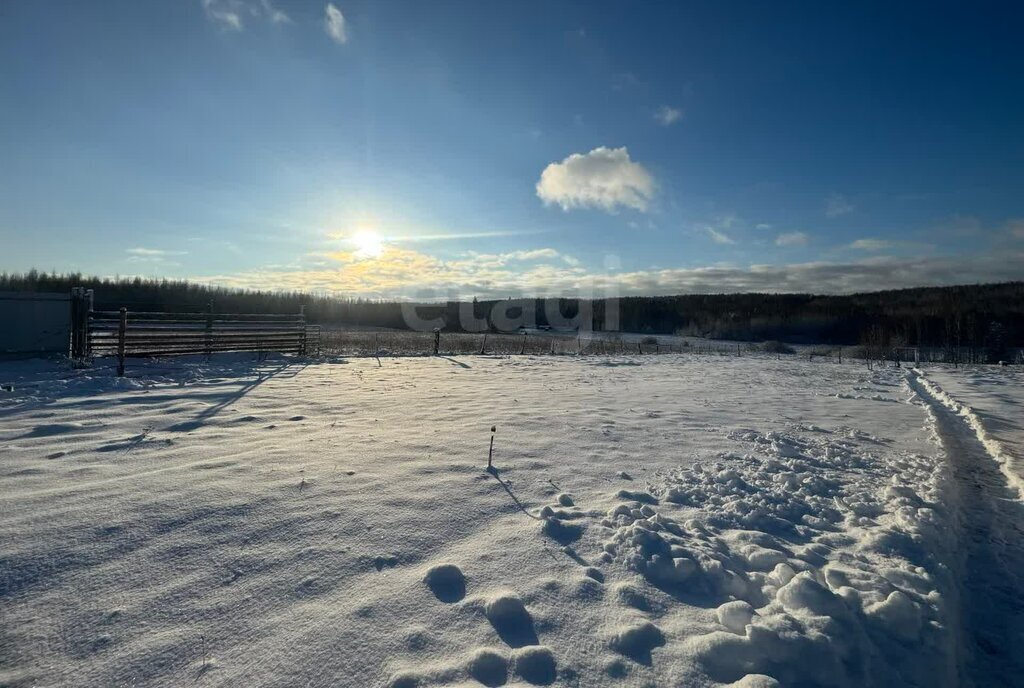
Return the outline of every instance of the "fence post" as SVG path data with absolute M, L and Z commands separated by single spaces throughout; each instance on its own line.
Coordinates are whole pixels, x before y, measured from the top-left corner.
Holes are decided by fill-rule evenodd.
M 299 356 L 305 356 L 307 352 L 306 331 L 305 309 L 305 305 L 300 305 L 299 314 L 299 319 L 301 331 L 300 339 L 299 352 Z
M 525 332 L 523 335 L 520 352 L 520 355 L 523 355 L 525 353 L 526 339 L 527 335 Z
M 434 329 L 433 353 L 436 357 L 439 353 L 440 327 Z
M 213 317 L 213 301 L 209 300 L 205 326 L 205 354 L 208 359 L 212 354 Z
M 84 291 L 85 303 L 85 312 L 83 316 L 83 351 L 85 359 L 91 359 L 90 323 L 94 307 L 94 292 L 91 288 Z
M 82 336 L 83 332 L 82 323 L 82 314 L 84 302 L 83 293 L 83 288 L 74 286 L 71 290 L 71 349 L 70 354 L 72 359 L 77 362 L 83 358 Z
M 482 339 L 480 354 L 481 355 L 485 354 L 486 349 L 487 333 L 484 333 Z
M 120 318 L 118 334 L 118 369 L 117 373 L 118 377 L 123 377 L 125 370 L 126 339 L 127 317 L 127 311 L 126 307 L 120 307 Z

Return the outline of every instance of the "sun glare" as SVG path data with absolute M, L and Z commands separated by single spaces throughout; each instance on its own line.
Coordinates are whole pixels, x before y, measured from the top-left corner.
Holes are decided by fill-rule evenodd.
M 384 248 L 383 238 L 375 230 L 360 230 L 351 236 L 351 240 L 356 249 L 356 254 L 361 257 L 365 257 L 374 258 L 380 256 Z

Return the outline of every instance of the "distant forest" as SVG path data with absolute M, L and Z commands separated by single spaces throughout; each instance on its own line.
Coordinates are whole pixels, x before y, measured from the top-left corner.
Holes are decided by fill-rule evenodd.
M 420 319 L 437 318 L 441 329 L 477 331 L 514 329 L 519 326 L 558 326 L 571 319 L 589 319 L 593 330 L 685 335 L 745 341 L 779 340 L 794 343 L 845 345 L 959 347 L 984 349 L 993 357 L 999 357 L 1006 348 L 1024 346 L 1024 281 L 995 284 L 906 289 L 835 296 L 800 294 L 718 294 L 620 298 L 616 301 L 566 298 L 544 300 L 451 302 L 416 305 L 415 312 Z M 309 323 L 408 329 L 410 304 L 292 292 L 230 289 L 174 280 L 108 279 L 72 274 L 48 274 L 33 270 L 22 274 L 0 273 L 0 291 L 66 292 L 77 285 L 94 290 L 96 310 L 115 310 L 123 306 L 136 311 L 203 311 L 212 307 L 217 313 L 296 313 L 303 305 Z

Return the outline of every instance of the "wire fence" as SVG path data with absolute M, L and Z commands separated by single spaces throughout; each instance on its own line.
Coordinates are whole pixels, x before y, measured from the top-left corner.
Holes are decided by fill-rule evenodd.
M 757 353 L 796 354 L 796 350 L 785 347 L 779 351 L 761 344 L 740 343 L 707 340 L 693 341 L 652 337 L 628 337 L 590 333 L 577 335 L 505 333 L 476 333 L 331 330 L 323 329 L 320 336 L 320 352 L 327 355 L 374 356 L 473 355 L 652 355 L 676 353 L 727 355 L 746 355 Z M 837 350 L 815 351 L 813 356 L 842 358 Z
M 966 351 L 938 348 L 878 347 L 827 345 L 793 346 L 779 342 L 735 342 L 716 340 L 644 337 L 597 333 L 570 335 L 554 333 L 478 333 L 338 330 L 323 329 L 320 335 L 319 352 L 326 355 L 363 356 L 494 355 L 651 355 L 681 353 L 728 356 L 758 355 L 779 358 L 800 358 L 812 361 L 853 362 L 868 363 L 882 361 L 894 364 L 980 362 L 976 355 L 969 356 Z M 1014 349 L 1007 352 L 1007 363 L 1024 363 L 1024 349 Z

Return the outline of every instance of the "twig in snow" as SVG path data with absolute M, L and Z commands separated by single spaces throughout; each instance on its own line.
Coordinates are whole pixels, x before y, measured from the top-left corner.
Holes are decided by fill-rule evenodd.
M 494 435 L 496 431 L 496 426 L 492 425 L 491 430 L 492 436 L 491 434 L 490 443 L 488 460 L 487 471 L 493 471 L 492 461 L 493 451 Z

